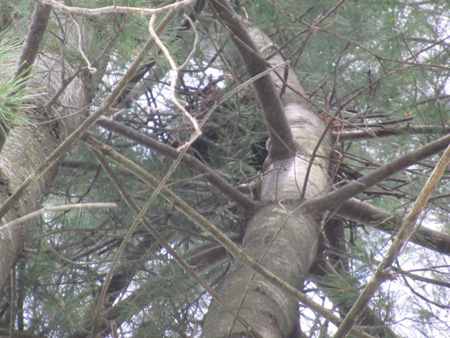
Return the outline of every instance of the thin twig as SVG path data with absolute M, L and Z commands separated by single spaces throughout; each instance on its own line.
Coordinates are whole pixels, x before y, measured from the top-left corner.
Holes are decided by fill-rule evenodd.
M 179 71 L 183 69 L 186 66 L 197 47 L 198 41 L 198 34 L 196 30 L 195 26 L 191 21 L 191 26 L 193 29 L 195 37 L 194 45 L 191 51 L 185 61 L 181 66 L 177 66 L 169 51 L 159 38 L 154 29 L 154 24 L 156 19 L 156 15 L 152 15 L 149 24 L 149 31 L 155 42 L 166 57 L 171 69 L 170 74 L 170 97 L 175 106 L 182 111 L 183 115 L 187 117 L 192 124 L 194 128 L 195 132 L 190 139 L 183 147 L 189 147 L 197 138 L 201 136 L 201 131 L 198 124 L 197 120 L 186 110 L 183 104 L 176 97 L 176 88 L 177 80 L 179 75 Z
M 177 10 L 187 6 L 195 0 L 185 0 L 157 8 L 141 8 L 133 7 L 113 6 L 109 6 L 97 8 L 89 8 L 75 7 L 67 6 L 57 1 L 53 0 L 36 0 L 39 2 L 45 4 L 50 5 L 55 8 L 65 11 L 69 13 L 81 15 L 101 15 L 114 13 L 115 15 L 120 13 L 125 14 L 138 14 L 148 16 L 164 12 L 168 12 L 170 10 Z
M 84 52 L 82 46 L 83 46 L 83 42 L 82 35 L 83 34 L 81 26 L 80 26 L 76 20 L 72 17 L 72 19 L 77 28 L 78 36 L 78 49 L 82 57 L 85 61 L 87 63 L 87 67 L 90 73 L 92 73 L 92 74 L 97 72 L 97 68 L 93 66 Z
M 9 228 L 19 225 L 47 212 L 51 212 L 62 211 L 73 209 L 94 208 L 113 208 L 117 206 L 115 203 L 80 203 L 76 204 L 71 204 L 55 206 L 51 206 L 45 207 L 27 214 L 12 221 L 7 223 L 0 227 L 0 231 Z

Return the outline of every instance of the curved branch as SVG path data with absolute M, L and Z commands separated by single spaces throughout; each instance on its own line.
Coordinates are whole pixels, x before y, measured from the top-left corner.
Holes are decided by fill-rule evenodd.
M 135 7 L 113 6 L 109 6 L 97 8 L 87 8 L 67 6 L 57 1 L 53 0 L 38 0 L 38 2 L 49 5 L 55 8 L 65 11 L 69 13 L 81 15 L 101 15 L 113 13 L 131 13 L 139 15 L 152 15 L 171 10 L 177 10 L 184 7 L 188 6 L 193 0 L 185 0 L 178 2 L 173 3 L 159 8 L 139 8 Z
M 138 97 L 141 96 L 144 91 L 148 91 L 146 85 L 142 88 L 137 88 L 140 81 L 144 79 L 144 77 L 156 64 L 156 58 L 141 64 L 141 65 L 136 72 L 129 82 L 128 86 L 124 89 L 122 93 L 116 101 L 113 107 L 119 109 L 130 106 L 132 101 Z M 191 22 L 195 22 L 196 19 L 203 9 L 205 4 L 205 0 L 196 0 L 195 4 L 192 5 L 192 11 L 187 18 L 183 19 L 180 25 L 176 27 L 175 39 L 181 39 L 183 35 L 180 33 L 187 30 L 191 27 Z M 161 53 L 160 49 L 157 54 Z

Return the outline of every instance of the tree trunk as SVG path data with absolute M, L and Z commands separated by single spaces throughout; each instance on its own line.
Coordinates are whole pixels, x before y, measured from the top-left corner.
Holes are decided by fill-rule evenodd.
M 56 102 L 50 112 L 44 109 L 43 105 L 50 99 L 61 86 L 61 66 L 49 57 L 42 55 L 33 68 L 33 76 L 28 85 L 36 88 L 44 86 L 46 90 L 45 95 L 40 95 L 34 104 L 37 106 L 29 112 L 21 112 L 32 125 L 22 126 L 12 129 L 7 138 L 0 156 L 0 202 L 3 203 L 17 188 L 81 122 L 81 114 L 76 114 L 88 104 L 82 82 L 78 80 L 72 81 Z M 0 295 L 2 294 L 9 275 L 9 271 L 15 264 L 23 248 L 27 236 L 29 221 L 19 226 L 10 227 L 0 226 Z M 7 222 L 29 213 L 39 208 L 56 174 L 59 163 L 55 163 L 28 191 L 24 197 L 6 215 L 2 221 Z M 50 120 L 55 120 L 49 123 L 41 123 Z M 13 76 L 13 69 L 10 74 Z
M 284 112 L 294 139 L 295 155 L 283 160 L 267 159 L 261 190 L 261 200 L 266 204 L 259 209 L 247 225 L 243 243 L 243 249 L 266 268 L 296 288 L 301 288 L 315 258 L 319 240 L 319 224 L 315 222 L 312 215 L 307 215 L 298 209 L 306 177 L 308 176 L 305 197 L 310 198 L 328 190 L 328 159 L 331 148 L 329 136 L 322 137 L 325 132 L 325 126 L 321 119 L 308 108 L 303 90 L 291 69 L 286 77 L 282 70 L 271 76 L 279 96 L 281 92 Z M 262 337 L 286 337 L 296 328 L 298 320 L 298 306 L 297 301 L 252 271 L 238 262 L 233 271 L 225 277 L 218 289 L 219 296 L 235 311 Z M 204 321 L 203 337 L 242 337 L 249 330 L 236 321 L 233 316 L 213 300 Z M 253 28 L 247 28 L 260 52 L 265 51 L 272 45 L 269 39 L 258 30 Z M 268 61 L 274 66 L 285 61 L 277 54 Z M 277 127 L 268 123 L 270 128 Z M 310 160 L 314 164 L 309 168 Z
M 311 217 L 303 215 L 290 203 L 272 203 L 259 210 L 249 223 L 244 238 L 243 247 L 246 252 L 269 270 L 296 288 L 301 288 L 302 284 L 315 257 L 318 241 L 318 229 Z M 297 307 L 297 301 L 260 276 L 255 276 L 252 270 L 241 264 L 237 264 L 236 268 L 228 275 L 218 289 L 220 296 L 263 337 L 285 337 L 295 326 L 298 319 Z M 217 303 L 213 302 L 205 319 L 204 337 L 227 337 L 229 331 L 236 333 L 244 333 L 248 330 L 239 323 L 234 323 L 234 318 Z

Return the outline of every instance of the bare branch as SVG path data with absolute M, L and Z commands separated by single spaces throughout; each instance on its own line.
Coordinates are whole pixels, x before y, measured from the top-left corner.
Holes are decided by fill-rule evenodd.
M 417 163 L 421 160 L 438 152 L 446 148 L 450 143 L 450 134 L 437 140 L 399 157 L 357 180 L 352 182 L 321 197 L 314 198 L 307 201 L 303 204 L 305 208 L 316 211 L 322 211 L 332 209 L 344 201 L 362 192 L 393 174 L 409 166 Z
M 383 128 L 371 130 L 345 130 L 333 131 L 332 135 L 337 138 L 341 141 L 346 140 L 355 140 L 372 138 L 394 136 L 407 134 L 432 133 L 437 133 L 441 132 L 448 133 L 450 130 L 450 126 L 443 127 L 432 125 L 406 125 L 404 126 L 398 126 L 394 128 Z
M 54 8 L 59 9 L 65 11 L 69 13 L 80 15 L 101 15 L 114 13 L 117 14 L 121 13 L 124 14 L 128 13 L 137 14 L 148 16 L 154 15 L 163 12 L 167 12 L 170 10 L 177 10 L 187 6 L 195 0 L 185 0 L 168 5 L 158 8 L 139 8 L 133 7 L 111 6 L 90 9 L 88 8 L 75 7 L 67 6 L 57 1 L 53 0 L 37 0 L 38 2 L 52 6 Z
M 285 159 L 295 153 L 295 145 L 291 130 L 284 113 L 284 108 L 272 78 L 269 74 L 254 82 L 257 95 L 260 104 L 267 124 L 271 141 L 271 147 L 269 153 L 269 157 L 274 161 Z M 260 55 L 258 49 L 253 40 L 250 36 L 247 29 L 227 1 L 219 0 L 211 0 L 210 5 L 214 10 L 218 17 L 229 30 L 231 37 L 236 45 L 251 77 L 255 76 L 267 70 L 269 64 Z
M 114 208 L 118 206 L 114 203 L 79 203 L 77 204 L 71 204 L 45 207 L 35 211 L 11 221 L 0 227 L 0 230 L 13 227 L 23 223 L 32 219 L 38 216 L 47 212 L 63 211 L 68 210 L 74 209 L 95 208 Z
M 372 205 L 353 198 L 351 198 L 340 205 L 335 214 L 360 224 L 378 229 L 388 233 L 394 233 L 399 227 L 402 221 L 402 217 L 396 214 L 388 213 Z M 435 251 L 445 254 L 450 255 L 450 236 L 440 232 L 422 226 L 411 237 L 410 241 L 414 243 Z
M 45 33 L 51 10 L 51 6 L 46 5 L 39 3 L 37 3 L 28 32 L 21 55 L 19 60 L 18 68 L 15 77 L 24 77 L 29 73 L 38 53 L 41 42 Z
M 183 147 L 188 147 L 201 135 L 201 131 L 197 121 L 185 108 L 184 106 L 176 96 L 176 88 L 177 80 L 179 75 L 179 71 L 183 69 L 187 64 L 192 55 L 196 49 L 198 44 L 198 34 L 194 24 L 191 21 L 191 26 L 193 30 L 195 37 L 194 44 L 192 50 L 187 57 L 185 61 L 181 66 L 177 66 L 171 55 L 169 51 L 163 43 L 159 38 L 154 29 L 154 24 L 156 19 L 156 15 L 152 15 L 149 24 L 149 31 L 151 35 L 162 52 L 166 57 L 171 69 L 170 74 L 170 96 L 171 100 L 176 107 L 182 111 L 183 115 L 187 117 L 192 124 L 194 128 L 195 132 L 190 139 Z
M 78 23 L 73 17 L 72 19 L 74 23 L 77 28 L 78 36 L 78 49 L 82 57 L 85 61 L 87 63 L 87 67 L 91 74 L 92 73 L 96 73 L 98 71 L 97 70 L 92 64 L 89 60 L 86 54 L 84 53 L 83 48 L 83 34 L 81 26 Z
M 206 165 L 194 157 L 186 153 L 182 158 L 183 163 L 194 170 L 205 174 L 206 179 L 228 197 L 242 206 L 248 212 L 255 210 L 258 204 L 240 192 L 226 181 L 219 176 Z M 173 159 L 177 158 L 181 152 L 172 147 L 164 144 L 146 135 L 115 121 L 104 118 L 97 121 L 97 124 L 107 129 L 123 135 L 163 155 Z
M 153 68 L 156 63 L 156 59 L 154 59 L 142 64 L 133 77 L 130 81 L 129 84 L 122 93 L 116 102 L 115 107 L 126 107 L 130 105 L 132 101 L 133 101 L 143 94 L 142 93 L 147 91 L 147 87 L 145 79 L 140 86 L 136 86 L 144 77 L 151 68 Z M 200 13 L 203 9 L 205 4 L 205 0 L 196 0 L 194 5 L 192 7 L 192 12 L 181 23 L 176 29 L 175 39 L 180 39 L 182 36 L 180 32 L 188 30 L 196 19 Z M 159 50 L 157 54 L 162 53 Z

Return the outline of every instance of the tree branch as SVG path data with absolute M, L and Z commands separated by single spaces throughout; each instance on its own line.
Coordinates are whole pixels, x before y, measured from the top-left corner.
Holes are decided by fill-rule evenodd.
M 450 126 L 446 126 L 446 128 L 430 125 L 408 125 L 404 126 L 398 126 L 394 128 L 384 128 L 372 130 L 350 130 L 333 131 L 331 135 L 341 141 L 348 140 L 356 140 L 372 138 L 394 136 L 408 134 L 430 133 L 435 132 L 435 133 L 444 132 L 446 133 L 450 131 Z
M 241 249 L 219 229 L 165 186 L 162 186 L 160 192 L 163 197 L 176 208 L 185 215 L 200 226 L 227 249 L 234 257 L 254 271 L 259 274 L 284 291 L 295 297 L 296 299 L 326 318 L 336 325 L 340 325 L 341 319 L 328 310 L 318 304 L 307 296 L 266 269 Z M 104 155 L 112 159 L 154 188 L 159 187 L 161 183 L 155 177 L 125 157 L 114 150 L 109 146 L 102 143 L 92 137 L 88 134 L 85 134 L 82 139 L 92 148 Z M 369 335 L 353 328 L 353 334 L 358 337 L 373 337 Z
M 284 107 L 271 75 L 268 74 L 255 81 L 254 84 L 259 102 L 268 127 L 271 144 L 269 152 L 269 157 L 274 161 L 286 159 L 295 153 L 295 145 L 292 133 L 284 112 Z M 234 42 L 244 62 L 251 77 L 254 77 L 268 69 L 268 63 L 259 53 L 258 49 L 248 31 L 227 1 L 221 0 L 210 0 L 209 4 L 215 12 L 219 20 L 227 27 Z
M 18 218 L 1 226 L 0 225 L 0 229 L 4 229 L 9 227 L 13 227 L 28 221 L 38 216 L 47 212 L 64 211 L 72 209 L 95 208 L 112 208 L 118 206 L 114 203 L 79 203 L 77 204 L 71 204 L 45 207 L 40 209 Z
M 257 203 L 240 192 L 199 160 L 189 154 L 185 154 L 182 158 L 182 162 L 189 167 L 204 174 L 208 181 L 228 197 L 240 205 L 248 212 L 255 210 L 259 203 Z M 122 124 L 109 119 L 104 118 L 99 120 L 95 123 L 111 131 L 118 133 L 147 147 L 163 155 L 173 159 L 175 159 L 181 154 L 178 150 L 170 146 L 164 144 L 148 136 Z
M 154 15 L 162 12 L 166 12 L 170 10 L 177 10 L 187 6 L 195 0 L 185 0 L 178 2 L 173 3 L 159 8 L 141 8 L 133 7 L 113 6 L 109 6 L 98 8 L 87 8 L 67 6 L 57 1 L 53 0 L 38 0 L 38 2 L 49 5 L 55 8 L 65 11 L 69 13 L 83 15 L 101 15 L 113 13 L 131 13 L 141 15 Z
M 406 243 L 415 231 L 414 227 L 419 216 L 427 202 L 432 192 L 437 186 L 447 167 L 450 163 L 450 147 L 449 145 L 428 179 L 407 216 L 382 262 L 380 263 L 371 279 L 364 289 L 339 327 L 333 338 L 342 338 L 346 336 L 357 321 L 370 300 L 385 280 L 391 278 L 389 270 L 394 261 L 400 253 Z
M 353 181 L 342 187 L 328 193 L 320 197 L 310 199 L 303 204 L 303 207 L 313 211 L 319 212 L 331 209 L 337 206 L 344 201 L 362 192 L 395 173 L 409 166 L 417 163 L 421 160 L 438 152 L 446 148 L 450 143 L 450 134 L 437 140 L 399 157 L 355 181 Z
M 47 25 L 52 7 L 41 3 L 37 3 L 28 32 L 22 51 L 18 64 L 18 68 L 16 72 L 15 77 L 26 77 L 30 72 L 36 58 L 41 43 L 46 30 Z
M 95 123 L 95 121 L 107 112 L 118 97 L 145 57 L 153 46 L 154 42 L 152 38 L 150 38 L 122 78 L 112 91 L 108 98 L 105 99 L 100 107 L 94 112 L 72 133 L 56 148 L 40 166 L 36 169 L 0 207 L 0 218 L 4 216 L 14 204 L 18 202 L 28 189 L 50 168 L 56 163 L 59 159 L 85 131 Z M 174 10 L 171 10 L 162 21 L 158 29 L 159 33 L 168 24 L 175 12 Z
M 402 221 L 402 217 L 396 214 L 388 213 L 376 207 L 369 204 L 353 198 L 351 198 L 340 205 L 336 210 L 336 214 L 347 219 L 363 225 L 369 226 L 383 231 L 389 233 L 395 232 L 399 227 Z M 411 242 L 440 253 L 450 255 L 450 236 L 440 232 L 422 226 L 413 234 L 410 240 Z

